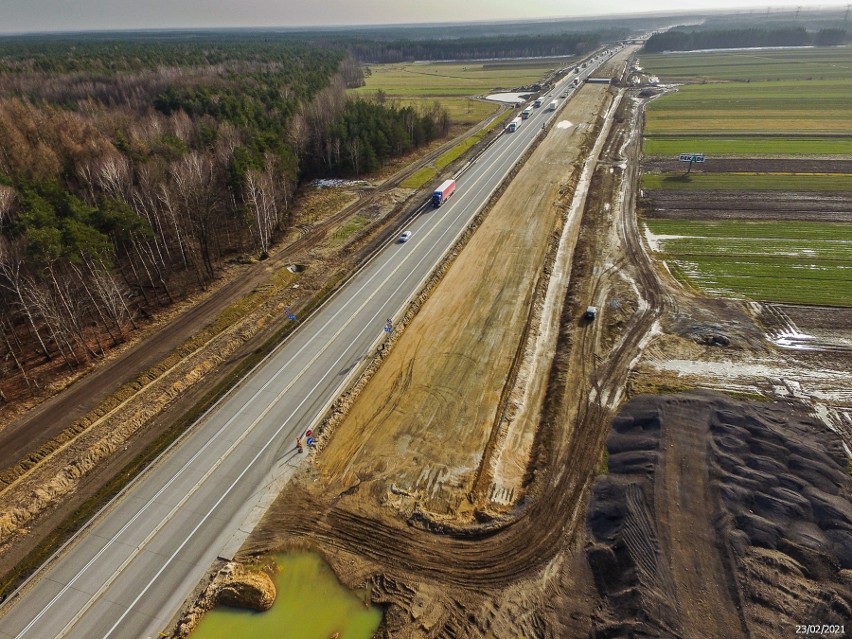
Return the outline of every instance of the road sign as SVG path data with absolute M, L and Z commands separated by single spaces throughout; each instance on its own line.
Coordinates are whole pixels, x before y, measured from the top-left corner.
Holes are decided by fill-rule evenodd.
M 679 155 L 679 160 L 683 162 L 698 163 L 705 163 L 705 155 L 702 153 L 683 153 Z
M 294 320 L 296 319 L 296 315 L 291 313 L 292 314 L 288 314 L 288 319 L 290 320 Z

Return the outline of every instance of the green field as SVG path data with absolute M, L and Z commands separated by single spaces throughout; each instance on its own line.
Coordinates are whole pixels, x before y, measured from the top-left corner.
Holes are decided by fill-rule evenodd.
M 463 97 L 449 97 L 445 96 L 437 97 L 433 96 L 428 98 L 392 97 L 388 98 L 387 104 L 395 104 L 400 107 L 411 106 L 421 112 L 429 110 L 436 101 L 447 110 L 452 122 L 456 124 L 470 125 L 480 122 L 496 111 L 499 107 L 497 103 Z
M 702 152 L 711 157 L 802 156 L 849 157 L 852 153 L 852 47 L 767 51 L 749 51 L 644 55 L 639 62 L 647 72 L 658 75 L 663 83 L 692 82 L 649 103 L 643 147 L 646 156 L 671 158 L 685 152 Z M 852 306 L 852 224 L 790 222 L 700 221 L 657 219 L 645 221 L 646 228 L 655 236 L 655 245 L 675 276 L 706 293 L 788 303 Z M 642 176 L 643 189 L 706 191 L 852 191 L 852 176 L 840 174 L 731 173 L 649 173 Z
M 852 47 L 842 47 L 775 50 L 692 53 L 684 52 L 668 54 L 642 54 L 640 62 L 645 71 L 658 75 L 668 82 L 694 82 L 720 80 L 737 81 L 767 81 L 790 80 L 798 81 L 831 80 L 849 81 L 852 77 Z
M 439 96 L 466 96 L 487 94 L 497 87 L 515 87 L 539 82 L 550 70 L 568 64 L 567 59 L 536 60 L 534 64 L 524 62 L 493 64 L 471 62 L 463 63 L 401 63 L 370 66 L 365 85 L 352 92 L 372 94 L 380 88 L 392 97 Z
M 673 147 L 688 137 L 692 148 L 709 154 L 747 157 L 755 155 L 791 156 L 823 155 L 844 156 L 852 152 L 852 47 L 747 52 L 684 53 L 661 55 L 643 55 L 640 61 L 646 71 L 658 75 L 663 82 L 689 82 L 675 92 L 650 102 L 646 116 L 645 151 L 650 157 L 669 157 L 678 153 Z
M 689 173 L 647 173 L 642 175 L 641 188 L 648 190 L 660 189 L 665 190 L 694 191 L 711 190 L 742 191 L 758 191 L 762 190 L 775 191 L 852 191 L 852 175 L 844 174 L 801 174 L 779 173 Z
M 538 83 L 550 70 L 568 64 L 566 57 L 552 60 L 516 61 L 496 63 L 403 63 L 379 65 L 371 65 L 365 79 L 366 85 L 350 91 L 354 94 L 368 96 L 373 95 L 380 89 L 385 92 L 388 102 L 406 106 L 410 105 L 422 110 L 428 110 L 436 101 L 448 110 L 452 123 L 469 126 L 481 121 L 498 109 L 498 104 L 470 98 L 473 96 L 485 96 L 497 88 L 515 87 Z
M 644 225 L 655 237 L 656 247 L 676 277 L 709 294 L 747 298 L 763 301 L 840 306 L 852 306 L 852 224 L 792 222 L 750 222 L 728 221 L 709 222 L 664 219 L 644 221 Z
M 835 137 L 753 136 L 749 135 L 733 136 L 723 134 L 718 136 L 657 136 L 644 138 L 643 153 L 649 157 L 675 157 L 684 152 L 701 152 L 710 157 L 736 157 L 819 156 L 848 157 L 852 156 L 852 135 L 848 137 Z
M 723 134 L 734 132 L 797 134 L 852 134 L 852 77 L 845 81 L 759 82 L 743 83 L 701 84 L 683 86 L 675 93 L 653 101 L 649 106 L 646 119 L 646 134 Z

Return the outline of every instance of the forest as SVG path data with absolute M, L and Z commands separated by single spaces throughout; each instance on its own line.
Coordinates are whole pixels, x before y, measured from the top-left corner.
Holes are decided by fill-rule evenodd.
M 780 27 L 772 29 L 751 28 L 747 29 L 703 30 L 683 30 L 675 29 L 652 35 L 645 44 L 644 50 L 649 53 L 657 53 L 667 51 L 679 51 L 760 47 L 797 46 L 832 46 L 844 44 L 848 38 L 845 29 L 827 28 L 812 32 L 802 27 Z
M 621 39 L 626 36 L 626 30 L 610 31 L 603 33 L 588 32 L 527 35 L 513 35 L 482 37 L 468 37 L 455 39 L 385 40 L 366 38 L 339 39 L 340 44 L 358 60 L 368 63 L 408 62 L 418 60 L 459 60 L 505 58 L 542 57 L 581 55 L 593 50 L 605 39 L 609 41 Z
M 75 369 L 103 356 L 108 349 L 128 339 L 140 319 L 214 281 L 227 255 L 250 254 L 263 258 L 276 238 L 291 225 L 290 213 L 299 184 L 318 176 L 352 176 L 375 170 L 388 160 L 448 133 L 450 119 L 439 107 L 420 111 L 347 96 L 346 89 L 364 82 L 358 62 L 340 46 L 317 46 L 284 38 L 240 36 L 210 36 L 188 40 L 167 38 L 13 38 L 0 41 L 0 401 L 11 401 L 42 386 L 41 369 Z

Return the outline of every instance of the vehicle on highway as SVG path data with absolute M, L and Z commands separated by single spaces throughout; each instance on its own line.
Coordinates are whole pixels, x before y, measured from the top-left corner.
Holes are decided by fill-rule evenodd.
M 454 192 L 456 184 L 455 180 L 451 179 L 445 181 L 433 192 L 432 199 L 432 204 L 433 208 L 437 208 L 447 201 L 447 200 Z M 519 121 L 519 117 L 512 121 Z
M 399 243 L 404 243 L 412 236 L 412 232 L 410 231 L 406 231 L 400 235 L 399 239 Z
M 542 98 L 538 98 L 534 101 L 533 106 L 534 108 L 538 108 L 542 106 L 542 102 L 543 102 Z
M 522 111 L 521 115 L 522 119 L 527 119 L 532 113 L 532 109 L 531 107 L 527 107 Z
M 516 117 L 507 125 L 505 129 L 507 133 L 514 133 L 521 124 L 523 120 L 521 117 Z

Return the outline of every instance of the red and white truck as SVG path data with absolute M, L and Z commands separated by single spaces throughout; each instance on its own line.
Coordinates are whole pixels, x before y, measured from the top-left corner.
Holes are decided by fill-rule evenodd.
M 456 181 L 451 179 L 444 182 L 433 192 L 432 201 L 433 208 L 438 208 L 451 196 L 455 189 Z

